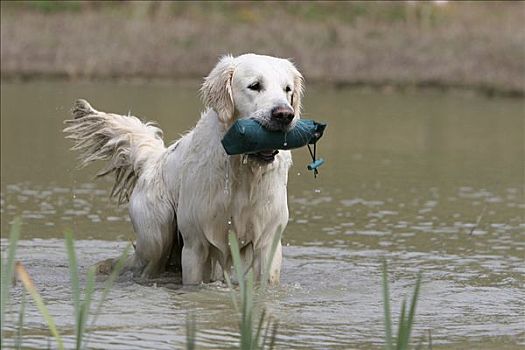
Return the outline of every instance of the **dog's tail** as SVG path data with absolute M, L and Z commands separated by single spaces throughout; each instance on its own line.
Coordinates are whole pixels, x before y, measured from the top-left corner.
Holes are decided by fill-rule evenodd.
M 68 125 L 63 131 L 69 135 L 65 137 L 71 139 L 76 143 L 71 149 L 81 151 L 80 160 L 80 168 L 96 160 L 107 160 L 109 164 L 97 174 L 97 178 L 113 173 L 115 174 L 115 183 L 110 195 L 117 198 L 119 203 L 124 203 L 128 201 L 137 180 L 141 173 L 148 169 L 153 169 L 166 148 L 164 144 L 162 131 L 153 123 L 144 123 L 136 117 L 105 113 L 95 110 L 86 100 L 78 99 L 72 109 L 73 119 L 64 121 Z

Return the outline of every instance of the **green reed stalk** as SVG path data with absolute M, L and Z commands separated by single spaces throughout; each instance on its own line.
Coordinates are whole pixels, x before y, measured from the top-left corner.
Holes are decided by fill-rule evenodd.
M 195 350 L 196 346 L 196 328 L 195 315 L 193 314 L 189 314 L 186 318 L 186 349 L 189 350 Z
M 93 302 L 93 298 L 95 283 L 95 268 L 88 269 L 83 298 L 81 298 L 77 260 L 74 245 L 73 235 L 71 231 L 65 231 L 65 239 L 69 263 L 71 280 L 71 284 L 75 321 L 75 349 L 79 350 L 87 347 L 89 339 L 88 329 L 87 323 L 91 310 L 91 306 Z M 103 304 L 110 290 L 123 267 L 127 258 L 130 246 L 128 245 L 114 267 L 111 274 L 107 279 L 104 285 L 102 293 L 92 318 L 91 327 L 93 327 L 95 322 L 99 315 Z
M 11 226 L 10 234 L 8 244 L 6 260 L 0 259 L 0 311 L 0 348 L 4 348 L 2 347 L 4 337 L 3 333 L 5 318 L 14 272 L 15 258 L 17 245 L 20 235 L 21 222 L 20 218 L 16 218 Z
M 17 332 L 16 337 L 15 346 L 18 350 L 22 349 L 22 334 L 24 322 L 25 309 L 26 303 L 26 292 L 22 293 L 22 297 L 19 312 L 18 314 L 19 318 L 18 317 Z
M 240 292 L 240 301 L 238 301 L 230 278 L 228 272 L 225 270 L 225 279 L 230 289 L 232 300 L 235 310 L 241 314 L 239 327 L 240 333 L 240 349 L 245 350 L 263 349 L 267 346 L 268 349 L 274 349 L 277 330 L 277 323 L 272 323 L 268 316 L 264 308 L 255 323 L 254 319 L 255 307 L 255 286 L 253 267 L 251 266 L 246 270 L 243 265 L 236 236 L 231 232 L 228 237 L 235 272 L 238 280 Z M 279 242 L 281 238 L 281 234 L 275 234 L 267 261 L 261 276 L 261 286 L 264 290 L 266 286 L 272 261 Z M 271 333 L 267 332 L 271 327 Z M 263 336 L 263 328 L 265 329 Z
M 406 310 L 406 300 L 403 300 L 401 310 L 398 326 L 397 338 L 395 344 L 392 338 L 392 322 L 390 308 L 390 297 L 388 281 L 388 269 L 386 261 L 383 261 L 382 277 L 383 297 L 384 312 L 385 334 L 385 348 L 388 350 L 407 350 L 409 347 L 411 331 L 415 321 L 415 314 L 417 301 L 419 296 L 419 292 L 421 283 L 421 273 L 419 273 L 416 282 L 408 313 Z
M 390 302 L 390 298 L 388 280 L 387 263 L 385 259 L 383 262 L 382 280 L 383 292 L 384 320 L 385 328 L 385 334 L 386 350 L 393 350 L 392 337 L 392 324 Z
M 60 350 L 64 350 L 64 345 L 61 337 L 57 329 L 53 317 L 49 313 L 48 309 L 43 300 L 37 289 L 22 263 L 16 262 L 16 272 L 18 277 L 21 281 L 23 285 L 26 290 L 30 295 L 35 303 L 37 307 L 44 319 L 51 333 L 54 337 L 57 343 L 57 348 Z
M 18 218 L 12 226 L 6 261 L 1 260 L 1 302 L 2 334 L 10 286 L 14 271 L 26 290 L 30 295 L 44 319 L 57 344 L 57 349 L 64 349 L 64 345 L 53 318 L 50 314 L 45 303 L 24 266 L 20 262 L 15 263 L 15 253 L 20 231 L 20 222 Z M 75 349 L 79 350 L 87 347 L 89 336 L 87 324 L 91 309 L 95 287 L 95 268 L 90 268 L 87 273 L 85 286 L 82 296 L 77 261 L 72 233 L 68 231 L 64 234 L 70 270 L 72 297 L 73 301 L 75 325 Z M 93 327 L 103 304 L 113 284 L 123 268 L 130 249 L 129 244 L 115 265 L 111 274 L 106 280 L 91 323 Z M 16 346 L 21 347 L 25 307 L 25 294 L 20 307 Z

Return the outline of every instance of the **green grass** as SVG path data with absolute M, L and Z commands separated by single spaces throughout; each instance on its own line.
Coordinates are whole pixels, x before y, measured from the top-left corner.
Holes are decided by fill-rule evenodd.
M 266 310 L 262 309 L 256 323 L 254 317 L 256 310 L 253 268 L 251 266 L 247 268 L 243 266 L 236 236 L 231 232 L 228 237 L 236 275 L 239 285 L 239 298 L 229 276 L 225 271 L 225 278 L 230 290 L 233 306 L 240 315 L 239 329 L 240 337 L 239 348 L 243 350 L 264 349 L 266 346 L 269 350 L 274 348 L 278 326 L 278 322 L 273 322 L 267 317 Z M 382 267 L 382 281 L 385 331 L 385 350 L 405 350 L 409 349 L 412 331 L 415 321 L 416 308 L 421 282 L 421 273 L 418 274 L 408 312 L 406 310 L 406 300 L 403 299 L 397 333 L 397 337 L 393 337 L 392 332 L 393 324 L 391 314 L 387 262 L 385 260 Z M 275 235 L 261 280 L 261 291 L 265 290 L 272 259 L 275 253 L 277 245 L 282 235 Z M 188 338 L 187 349 L 195 349 L 195 323 L 194 318 L 187 330 Z M 431 350 L 431 340 L 429 334 L 429 347 Z M 421 348 L 421 342 L 416 348 Z
M 128 245 L 124 252 L 117 262 L 111 274 L 104 283 L 101 294 L 94 312 L 92 306 L 94 302 L 95 280 L 95 268 L 90 268 L 87 273 L 85 286 L 82 291 L 80 280 L 72 232 L 68 230 L 65 234 L 65 241 L 68 255 L 75 325 L 75 349 L 79 350 L 88 348 L 89 328 L 93 327 L 104 303 L 116 279 L 123 267 L 131 245 Z M 11 282 L 16 271 L 16 277 L 22 282 L 26 291 L 30 296 L 43 318 L 51 334 L 55 340 L 57 349 L 64 349 L 64 343 L 56 324 L 36 286 L 22 263 L 15 261 L 16 246 L 20 236 L 20 220 L 16 219 L 12 225 L 6 261 L 1 261 L 1 271 L 2 275 L 1 282 L 1 302 L 2 340 L 4 339 L 3 334 L 6 310 L 9 298 Z M 16 348 L 22 348 L 22 334 L 26 301 L 23 295 L 18 317 L 17 334 L 15 341 Z M 88 321 L 91 315 L 91 322 L 88 328 Z
M 410 304 L 408 314 L 406 311 L 406 299 L 402 303 L 400 317 L 398 325 L 397 337 L 394 339 L 392 335 L 392 326 L 393 324 L 391 316 L 389 287 L 388 280 L 388 268 L 385 260 L 383 263 L 382 279 L 384 312 L 385 334 L 385 350 L 404 350 L 409 349 L 412 328 L 415 322 L 415 314 L 416 306 L 419 295 L 421 280 L 421 273 L 419 273 L 416 282 Z M 422 346 L 420 343 L 418 347 Z
M 69 263 L 75 320 L 75 334 L 76 336 L 75 349 L 82 349 L 87 347 L 88 337 L 86 337 L 88 330 L 87 324 L 90 313 L 93 300 L 95 270 L 92 266 L 88 271 L 83 295 L 81 294 L 76 255 L 74 245 L 73 235 L 71 231 L 66 231 L 65 238 Z M 91 327 L 93 327 L 110 290 L 123 267 L 131 246 L 129 244 L 119 259 L 112 272 L 105 282 L 102 293 L 92 317 Z
M 23 326 L 24 326 L 25 307 L 26 303 L 26 295 L 27 294 L 23 293 L 19 311 L 18 315 L 17 334 L 16 332 L 15 347 L 17 349 L 21 349 L 22 347 Z
M 138 14 L 144 17 L 160 17 L 168 15 L 173 16 L 207 18 L 211 14 L 222 17 L 235 22 L 259 22 L 272 15 L 276 10 L 304 21 L 313 22 L 330 22 L 335 19 L 347 23 L 355 23 L 358 19 L 363 18 L 386 22 L 399 22 L 411 20 L 418 20 L 429 11 L 437 12 L 436 5 L 420 3 L 408 4 L 401 2 L 360 2 L 312 1 L 299 3 L 293 2 L 276 2 L 268 3 L 257 1 L 245 2 L 240 4 L 236 1 L 223 1 L 209 2 L 205 1 L 181 2 L 171 2 L 167 4 L 152 1 L 148 2 L 119 2 L 38 0 L 40 1 L 24 1 L 8 2 L 2 5 L 6 9 L 32 11 L 50 14 L 69 12 L 108 12 L 121 11 L 132 18 Z M 407 9 L 411 10 L 417 14 L 412 17 Z
M 43 299 L 39 293 L 31 278 L 22 263 L 16 262 L 16 273 L 18 278 L 22 283 L 27 292 L 29 293 L 34 302 L 45 321 L 51 334 L 52 334 L 55 339 L 57 348 L 60 350 L 64 350 L 64 346 L 62 338 L 58 331 L 53 317 L 49 312 L 47 307 Z M 18 340 L 21 342 L 21 339 Z
M 255 304 L 254 271 L 251 266 L 247 269 L 243 266 L 241 258 L 239 246 L 235 234 L 230 233 L 228 237 L 236 275 L 239 284 L 240 296 L 240 301 L 237 297 L 230 279 L 227 272 L 225 272 L 225 278 L 229 287 L 234 307 L 240 314 L 240 323 L 239 327 L 240 337 L 240 349 L 245 350 L 251 350 L 268 348 L 272 349 L 275 343 L 277 328 L 277 323 L 273 323 L 271 319 L 268 317 L 265 309 L 261 310 L 256 320 L 255 315 L 257 311 Z M 264 268 L 261 278 L 261 286 L 263 291 L 265 290 L 268 278 L 270 268 L 276 248 L 281 238 L 280 232 L 274 236 L 270 253 L 266 260 L 267 264 Z M 271 333 L 268 332 L 272 329 Z
M 239 245 L 235 234 L 229 233 L 228 238 L 233 262 L 234 270 L 239 287 L 239 291 L 238 295 L 227 270 L 224 273 L 225 280 L 228 286 L 232 304 L 235 310 L 239 315 L 239 339 L 240 337 L 239 349 L 244 350 L 251 350 L 274 349 L 278 327 L 278 322 L 269 317 L 265 309 L 258 310 L 256 299 L 256 295 L 255 278 L 252 264 L 246 268 L 242 262 Z M 272 261 L 281 238 L 280 229 L 274 237 L 261 277 L 259 291 L 263 292 L 267 289 L 267 284 Z M 195 335 L 196 333 L 195 321 L 192 314 L 187 320 L 187 350 L 195 349 L 196 339 Z
M 21 221 L 17 217 L 12 224 L 8 244 L 6 262 L 4 259 L 0 259 L 0 271 L 1 275 L 0 284 L 0 322 L 1 326 L 0 343 L 0 348 L 2 348 L 4 336 L 3 332 L 5 323 L 5 317 L 7 304 L 13 279 L 15 258 L 17 244 L 20 234 Z
M 41 12 L 46 13 L 54 13 L 66 11 L 72 11 L 76 12 L 82 10 L 82 1 L 76 1 L 72 0 L 64 1 L 40 0 L 38 1 L 16 1 L 11 4 L 3 4 L 3 6 L 7 6 L 9 8 L 32 10 Z

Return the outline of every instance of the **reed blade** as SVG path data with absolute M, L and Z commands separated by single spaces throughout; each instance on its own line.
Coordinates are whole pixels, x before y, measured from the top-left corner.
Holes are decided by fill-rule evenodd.
M 24 267 L 21 263 L 17 262 L 16 265 L 16 272 L 18 277 L 24 286 L 26 290 L 30 295 L 35 303 L 37 307 L 44 319 L 51 333 L 54 337 L 57 343 L 57 348 L 60 350 L 64 350 L 64 345 L 61 337 L 57 330 L 56 325 L 45 304 L 41 296 L 37 290 L 32 280 Z
M 3 348 L 3 330 L 5 323 L 5 318 L 7 303 L 9 298 L 15 267 L 15 260 L 17 244 L 20 236 L 21 221 L 20 218 L 15 218 L 11 227 L 7 252 L 7 256 L 6 261 L 0 258 L 0 271 L 1 275 L 0 280 L 0 320 L 1 324 L 0 335 L 0 348 Z
M 390 304 L 390 297 L 388 281 L 388 269 L 386 260 L 383 260 L 382 277 L 383 297 L 384 313 L 385 335 L 386 348 L 389 350 L 393 350 L 392 335 L 392 324 Z

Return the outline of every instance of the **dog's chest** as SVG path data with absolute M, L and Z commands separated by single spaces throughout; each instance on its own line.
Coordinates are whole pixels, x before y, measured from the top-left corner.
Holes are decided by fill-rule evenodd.
M 285 225 L 288 219 L 288 213 L 286 199 L 286 179 L 287 173 L 275 169 L 268 172 L 260 173 L 248 171 L 241 172 L 232 184 L 231 193 L 230 211 L 232 220 L 232 227 L 242 244 L 254 243 L 254 245 L 265 244 L 265 237 L 273 235 L 276 225 Z

